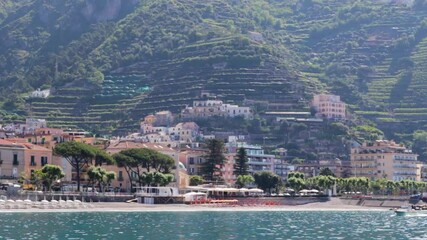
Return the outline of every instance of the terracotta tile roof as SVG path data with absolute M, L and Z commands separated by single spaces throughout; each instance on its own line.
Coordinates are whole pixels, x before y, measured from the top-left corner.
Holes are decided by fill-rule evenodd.
M 52 151 L 52 150 L 47 148 L 29 143 L 22 143 L 18 142 L 19 138 L 15 139 L 12 139 L 15 141 L 0 139 L 0 145 L 13 146 L 17 146 L 23 148 L 32 150 L 47 151 Z

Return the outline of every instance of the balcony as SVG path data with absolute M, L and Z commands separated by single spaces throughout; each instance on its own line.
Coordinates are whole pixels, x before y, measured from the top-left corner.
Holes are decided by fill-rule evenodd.
M 247 162 L 249 163 L 247 164 L 252 165 L 272 165 L 272 162 L 268 161 L 254 161 L 252 160 Z
M 393 165 L 394 168 L 407 169 L 417 169 L 417 167 L 412 165 Z
M 376 160 L 376 158 L 356 158 L 350 161 L 359 162 L 372 162 Z
M 19 161 L 17 160 L 13 160 L 13 165 L 16 165 L 14 166 L 19 165 Z
M 375 165 L 366 165 L 364 166 L 352 166 L 352 168 L 357 169 L 375 169 L 378 167 Z
M 400 156 L 397 156 L 393 157 L 393 160 L 398 161 L 413 161 L 413 162 L 417 161 L 416 158 L 412 158 L 406 157 L 407 158 Z
M 418 175 L 414 172 L 394 172 L 394 175 L 398 175 L 403 176 L 401 175 L 406 176 L 416 176 Z

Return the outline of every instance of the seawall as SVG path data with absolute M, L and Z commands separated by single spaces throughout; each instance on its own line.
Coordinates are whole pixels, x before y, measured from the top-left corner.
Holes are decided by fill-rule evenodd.
M 340 198 L 340 199 L 343 204 L 350 205 L 359 206 L 374 207 L 395 208 L 402 207 L 400 206 L 407 205 L 416 204 L 416 202 L 410 202 L 409 200 L 399 199 L 374 199 L 354 198 Z

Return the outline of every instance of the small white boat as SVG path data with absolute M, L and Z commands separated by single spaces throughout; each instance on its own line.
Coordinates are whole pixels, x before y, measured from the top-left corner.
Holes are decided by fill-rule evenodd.
M 424 214 L 422 215 L 427 214 L 427 210 L 425 210 L 422 208 L 410 206 L 402 206 L 401 208 L 394 210 L 397 216 L 417 215 Z

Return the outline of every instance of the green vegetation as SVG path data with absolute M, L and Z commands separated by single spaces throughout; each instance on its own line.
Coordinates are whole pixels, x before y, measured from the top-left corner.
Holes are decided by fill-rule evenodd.
M 246 150 L 242 147 L 237 150 L 236 159 L 235 157 L 234 172 L 235 176 L 237 177 L 248 174 L 248 159 L 246 151 Z
M 203 177 L 196 175 L 192 175 L 194 176 L 190 176 L 190 184 L 188 185 L 193 186 L 197 186 L 203 184 L 204 180 Z
M 97 148 L 93 146 L 78 142 L 70 141 L 66 142 L 60 143 L 56 145 L 53 151 L 55 155 L 61 156 L 67 160 L 76 172 L 77 189 L 80 191 L 80 183 L 82 170 L 88 167 L 92 163 L 94 159 L 97 159 L 99 165 L 102 159 L 102 162 L 107 162 L 112 163 L 113 159 L 107 154 Z
M 290 173 L 286 185 L 297 192 L 303 188 L 310 189 L 317 189 L 324 192 L 329 189 L 331 189 L 336 186 L 338 194 L 351 193 L 357 193 L 357 192 L 365 194 L 370 193 L 381 195 L 408 195 L 423 192 L 427 190 L 427 184 L 424 182 L 418 182 L 410 180 L 394 181 L 385 179 L 371 180 L 370 179 L 363 177 L 337 178 L 333 176 L 322 176 L 322 175 L 306 179 L 302 177 L 301 173 Z
M 51 191 L 53 183 L 54 183 L 58 180 L 59 180 L 65 176 L 63 172 L 61 167 L 54 165 L 46 164 L 48 165 L 43 166 L 43 168 L 34 172 L 34 176 L 33 177 L 37 179 L 35 182 L 40 182 L 45 186 L 47 191 Z
M 208 150 L 208 154 L 204 157 L 205 161 L 204 161 L 202 169 L 203 175 L 206 181 L 215 182 L 221 180 L 222 176 L 221 175 L 221 170 L 226 160 L 224 153 L 225 149 L 224 147 L 224 143 L 220 140 L 216 139 L 210 139 L 206 141 L 206 146 Z
M 254 183 L 255 180 L 253 176 L 248 174 L 246 175 L 239 175 L 236 180 L 236 185 L 240 188 L 246 187 L 248 185 Z
M 133 181 L 138 183 L 139 187 L 146 186 L 164 186 L 173 181 L 175 179 L 171 173 L 170 175 L 172 169 L 175 165 L 175 161 L 169 156 L 158 152 L 154 150 L 145 148 L 141 149 L 134 148 L 132 149 L 127 149 L 113 155 L 114 160 L 115 159 L 117 166 L 124 168 L 128 175 L 131 180 L 132 190 L 133 188 Z
M 4 122 L 15 121 L 29 115 L 47 119 L 53 127 L 83 128 L 99 133 L 123 133 L 136 129 L 141 116 L 160 110 L 171 110 L 175 113 L 198 97 L 199 90 L 208 90 L 227 102 L 240 103 L 246 100 L 275 103 L 286 103 L 287 110 L 305 109 L 312 94 L 325 90 L 341 95 L 357 114 L 372 121 L 390 138 L 407 136 L 417 130 L 427 130 L 427 85 L 425 80 L 427 45 L 427 17 L 425 1 L 416 0 L 412 7 L 398 1 L 344 0 L 288 1 L 270 0 L 237 1 L 217 0 L 213 1 L 171 0 L 123 1 L 118 6 L 111 2 L 82 0 L 77 2 L 70 0 L 55 2 L 21 0 L 13 1 L 8 0 L 0 2 L 0 103 L 3 111 L 1 115 Z M 271 132 L 259 118 L 244 126 L 250 133 L 263 134 Z M 46 99 L 23 99 L 29 92 L 38 88 L 52 88 L 52 95 Z M 268 108 L 256 106 L 260 113 Z M 395 140 L 413 141 L 409 137 Z
M 276 189 L 276 193 L 278 187 L 281 182 L 281 178 L 275 174 L 269 171 L 262 171 L 254 174 L 254 177 L 255 183 L 258 187 L 266 192 L 271 193 L 272 188 L 273 189 Z
M 109 172 L 104 169 L 104 168 L 92 166 L 87 170 L 87 176 L 88 174 L 89 181 L 92 185 L 92 191 L 94 191 L 95 187 L 96 183 L 97 184 L 99 189 L 101 192 L 105 191 L 107 185 L 108 186 L 116 177 L 116 176 L 115 172 L 111 171 Z

